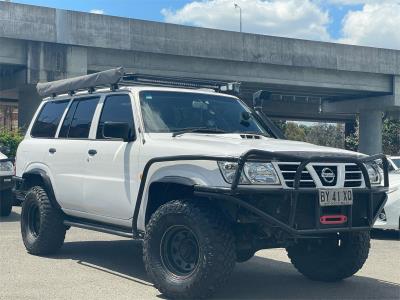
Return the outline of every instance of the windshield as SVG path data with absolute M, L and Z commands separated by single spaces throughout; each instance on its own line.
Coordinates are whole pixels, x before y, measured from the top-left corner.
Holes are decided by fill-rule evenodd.
M 161 132 L 178 132 L 183 130 L 198 129 L 203 129 L 207 132 L 224 133 L 253 133 L 257 134 L 268 135 L 259 123 L 239 101 L 231 97 L 222 96 L 197 93 L 160 91 L 141 91 L 140 96 L 141 108 L 146 132 L 160 133 Z

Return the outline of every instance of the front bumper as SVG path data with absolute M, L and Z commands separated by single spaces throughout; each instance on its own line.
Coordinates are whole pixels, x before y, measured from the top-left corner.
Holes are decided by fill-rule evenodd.
M 385 188 L 369 189 L 353 189 L 353 205 L 326 207 L 321 207 L 319 204 L 318 189 L 303 189 L 299 190 L 281 189 L 268 190 L 262 189 L 246 189 L 238 188 L 234 193 L 230 189 L 222 188 L 212 188 L 201 186 L 195 186 L 194 193 L 198 196 L 207 197 L 224 200 L 238 205 L 239 209 L 236 216 L 239 222 L 243 223 L 248 222 L 262 222 L 270 226 L 278 228 L 291 235 L 297 236 L 306 235 L 314 235 L 322 233 L 354 231 L 370 230 L 386 202 L 387 197 Z M 322 224 L 320 220 L 321 216 L 335 214 L 346 216 L 347 221 L 341 224 Z
M 9 175 L 10 176 L 0 176 L 0 191 L 9 190 L 7 189 L 12 189 L 14 185 L 13 176 Z

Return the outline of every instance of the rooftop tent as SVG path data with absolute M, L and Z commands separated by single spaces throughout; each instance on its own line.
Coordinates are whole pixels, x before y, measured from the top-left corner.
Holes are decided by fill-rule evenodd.
M 124 74 L 124 69 L 121 67 L 104 71 L 88 75 L 81 76 L 72 78 L 49 82 L 37 84 L 37 90 L 38 94 L 42 97 L 46 97 L 50 96 L 84 89 L 88 89 L 96 87 L 96 86 L 113 85 L 119 82 L 119 81 Z

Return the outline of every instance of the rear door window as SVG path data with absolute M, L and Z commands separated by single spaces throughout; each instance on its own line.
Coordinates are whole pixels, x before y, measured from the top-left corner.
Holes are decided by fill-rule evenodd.
M 73 138 L 88 139 L 93 117 L 98 103 L 99 101 L 99 97 L 93 97 L 91 98 L 86 98 L 74 100 L 74 101 L 71 105 L 60 130 L 59 138 Z
M 66 108 L 67 108 L 68 104 L 70 100 L 63 100 L 47 102 L 43 107 L 40 112 L 32 128 L 31 132 L 31 136 L 37 138 L 54 138 L 59 124 Z

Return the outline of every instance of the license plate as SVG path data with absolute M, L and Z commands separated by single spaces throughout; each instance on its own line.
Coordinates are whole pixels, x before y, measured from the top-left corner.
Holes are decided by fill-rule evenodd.
M 320 206 L 333 206 L 352 205 L 353 203 L 353 193 L 352 189 L 322 189 L 320 190 L 319 191 L 319 200 Z

